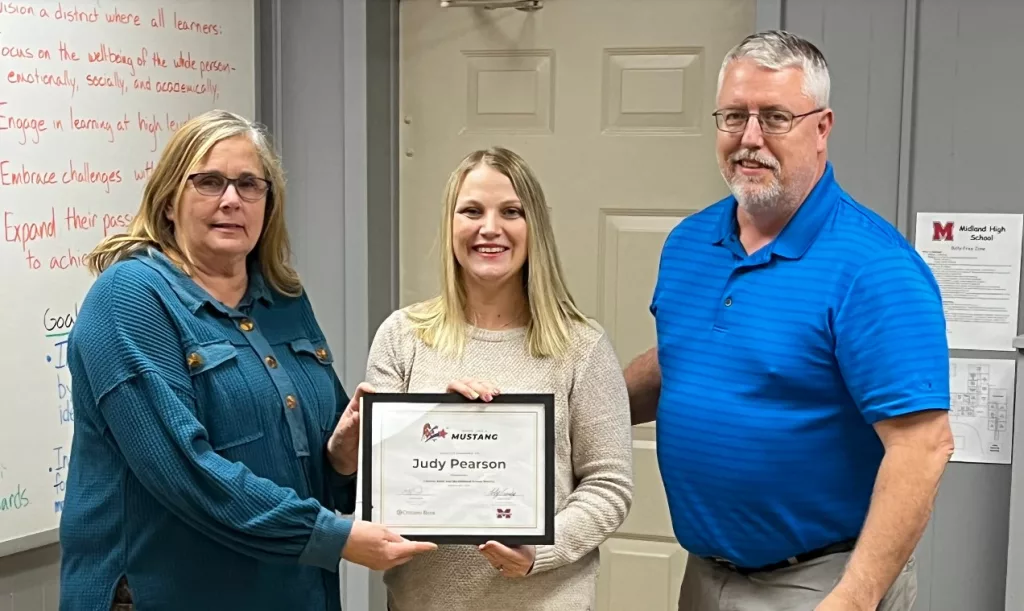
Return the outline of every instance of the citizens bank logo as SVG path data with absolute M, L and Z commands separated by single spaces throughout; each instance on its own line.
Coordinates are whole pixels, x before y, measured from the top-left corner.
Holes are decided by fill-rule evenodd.
M 438 426 L 432 426 L 428 423 L 425 423 L 423 428 L 421 441 L 426 442 L 437 440 L 439 438 L 445 438 L 448 434 L 446 430 L 442 428 L 440 431 Z
M 954 241 L 954 224 L 950 222 L 943 223 L 938 221 L 933 221 L 933 234 L 932 241 Z
M 498 520 L 503 518 L 507 519 L 511 519 L 511 508 L 496 508 L 496 516 Z

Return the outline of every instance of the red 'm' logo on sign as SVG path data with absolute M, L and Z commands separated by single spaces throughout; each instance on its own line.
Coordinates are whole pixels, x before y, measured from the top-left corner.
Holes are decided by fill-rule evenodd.
M 954 224 L 951 221 L 944 224 L 937 221 L 933 223 L 933 241 L 953 241 Z

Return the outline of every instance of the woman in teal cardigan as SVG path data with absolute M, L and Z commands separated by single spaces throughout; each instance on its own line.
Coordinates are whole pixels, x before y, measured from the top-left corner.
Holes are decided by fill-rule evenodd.
M 354 511 L 354 466 L 348 448 L 357 438 L 355 411 L 361 388 L 350 401 L 333 368 L 333 355 L 296 274 L 288 264 L 283 171 L 261 131 L 241 117 L 216 110 L 193 119 L 174 134 L 144 191 L 143 202 L 126 234 L 108 237 L 89 257 L 99 277 L 89 291 L 70 336 L 68 358 L 76 417 L 61 530 L 61 611 L 109 609 L 158 611 L 340 609 L 339 561 L 343 558 L 376 569 L 387 569 L 435 546 L 406 541 L 380 526 L 339 516 Z

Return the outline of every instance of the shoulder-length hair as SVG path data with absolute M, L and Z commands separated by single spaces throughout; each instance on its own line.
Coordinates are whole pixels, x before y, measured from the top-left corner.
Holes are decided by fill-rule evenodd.
M 263 128 L 236 114 L 213 109 L 185 122 L 171 137 L 145 186 L 140 207 L 125 232 L 105 237 L 87 257 L 88 267 L 92 273 L 99 274 L 118 261 L 129 258 L 133 253 L 153 247 L 162 252 L 181 267 L 186 274 L 192 275 L 195 263 L 189 252 L 182 250 L 175 239 L 174 226 L 166 213 L 181 199 L 188 182 L 188 177 L 219 141 L 238 136 L 246 136 L 252 141 L 271 187 L 268 191 L 263 225 L 257 245 L 249 256 L 250 263 L 255 259 L 266 282 L 271 288 L 284 295 L 298 296 L 302 289 L 298 274 L 290 264 L 290 246 L 285 225 L 285 177 L 281 161 L 271 146 L 269 136 Z
M 527 256 L 522 276 L 530 313 L 527 329 L 527 339 L 530 352 L 534 357 L 561 357 L 571 345 L 572 325 L 577 322 L 588 323 L 588 319 L 577 307 L 568 289 L 556 247 L 548 206 L 539 180 L 525 161 L 515 153 L 499 146 L 487 149 L 475 151 L 466 156 L 450 175 L 445 190 L 439 245 L 442 287 L 439 296 L 408 309 L 407 313 L 418 337 L 428 345 L 448 354 L 459 355 L 464 347 L 469 327 L 466 317 L 466 295 L 462 269 L 455 257 L 453 239 L 453 219 L 460 190 L 468 173 L 483 164 L 508 177 L 522 205 L 527 226 Z

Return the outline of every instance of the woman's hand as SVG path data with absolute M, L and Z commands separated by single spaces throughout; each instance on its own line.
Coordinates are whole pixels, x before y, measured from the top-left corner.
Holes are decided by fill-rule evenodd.
M 364 382 L 358 385 L 339 422 L 328 441 L 327 450 L 331 465 L 339 474 L 350 475 L 358 469 L 358 455 L 360 432 L 360 400 L 365 394 L 375 392 L 372 386 Z
M 363 521 L 355 521 L 352 526 L 349 537 L 342 552 L 342 558 L 346 560 L 374 570 L 386 570 L 410 561 L 414 556 L 438 549 L 435 543 L 409 541 L 379 524 Z
M 489 541 L 478 548 L 495 569 L 505 576 L 511 578 L 521 578 L 529 575 L 533 567 L 536 554 L 536 549 L 533 545 L 508 547 L 495 541 Z
M 450 382 L 447 388 L 447 392 L 456 392 L 463 395 L 468 398 L 474 400 L 482 397 L 484 401 L 489 401 L 496 395 L 500 393 L 498 389 L 489 383 L 473 379 L 463 379 Z

